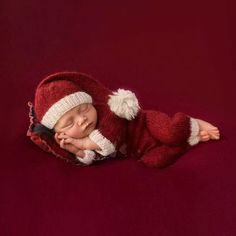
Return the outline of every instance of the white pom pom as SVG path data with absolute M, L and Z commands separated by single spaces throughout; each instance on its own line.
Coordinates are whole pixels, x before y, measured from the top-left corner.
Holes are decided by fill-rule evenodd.
M 122 118 L 124 118 L 128 120 L 131 120 L 135 118 L 140 108 L 138 101 L 134 93 L 128 90 L 120 89 L 119 88 L 117 92 L 113 92 L 113 93 L 114 94 L 109 96 L 108 104 L 111 110 L 112 111 L 118 116 Z

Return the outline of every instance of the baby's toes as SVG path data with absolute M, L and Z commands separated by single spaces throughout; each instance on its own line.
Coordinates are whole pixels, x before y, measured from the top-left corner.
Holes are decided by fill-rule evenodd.
M 220 134 L 220 131 L 219 130 L 215 130 L 214 132 L 213 130 L 213 134 L 218 135 Z
M 211 138 L 217 140 L 220 138 L 220 135 L 218 134 L 213 134 L 212 133 Z
M 219 134 L 220 130 L 219 132 L 219 129 L 216 127 L 208 131 L 215 134 Z
M 204 141 L 209 141 L 210 137 L 208 136 L 203 137 L 201 140 Z
M 214 130 L 210 132 L 209 131 L 209 135 L 211 136 L 211 139 L 219 139 L 220 135 L 219 130 Z
M 206 142 L 204 141 L 208 141 L 210 138 L 211 137 L 207 134 L 205 135 L 200 136 L 200 140 Z

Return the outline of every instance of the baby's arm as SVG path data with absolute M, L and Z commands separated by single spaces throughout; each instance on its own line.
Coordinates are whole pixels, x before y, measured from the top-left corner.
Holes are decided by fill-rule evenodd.
M 66 144 L 64 139 L 59 138 L 59 133 L 55 133 L 55 136 L 54 137 L 56 141 L 61 148 L 66 150 L 74 154 L 75 154 L 79 153 L 82 158 L 83 156 L 84 155 L 82 150 L 81 150 L 75 146 L 71 144 Z
M 78 160 L 86 165 L 91 165 L 96 155 L 95 152 L 87 149 L 83 150 L 80 149 L 73 144 L 68 142 L 70 141 L 68 140 L 67 139 L 70 138 L 69 136 L 66 137 L 69 137 L 66 139 L 65 136 L 64 137 L 63 135 L 64 139 L 60 134 L 56 133 L 55 135 L 55 139 L 58 144 L 59 144 L 61 148 L 66 150 L 76 155 L 76 157 Z M 67 141 L 67 143 L 64 141 L 67 140 Z M 74 140 L 74 139 L 71 138 L 71 139 Z
M 69 136 L 65 134 L 62 133 L 58 135 L 58 138 L 64 140 L 64 143 L 67 144 L 71 144 L 75 146 L 77 148 L 81 150 L 100 150 L 100 147 L 95 143 L 88 137 L 85 137 L 80 139 L 72 138 Z

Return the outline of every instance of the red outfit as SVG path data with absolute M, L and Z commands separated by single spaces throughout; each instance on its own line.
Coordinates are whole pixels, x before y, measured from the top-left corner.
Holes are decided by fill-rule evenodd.
M 114 116 L 106 119 L 106 121 L 99 122 L 98 129 L 102 135 L 111 141 L 116 146 L 116 150 L 124 154 L 125 156 L 139 159 L 145 164 L 152 167 L 159 167 L 159 168 L 167 166 L 175 162 L 181 155 L 187 151 L 190 146 L 190 142 L 191 136 L 195 137 L 198 131 L 193 132 L 192 129 L 191 123 L 194 122 L 193 119 L 183 113 L 176 113 L 173 117 L 169 117 L 167 114 L 157 111 L 140 110 L 137 115 L 133 120 L 129 121 Z M 117 127 L 111 130 L 110 131 L 110 126 Z M 193 143 L 192 145 L 196 144 L 197 140 Z
M 73 158 L 73 155 L 64 150 L 62 151 L 56 143 L 52 141 L 52 137 L 45 135 L 45 128 L 52 131 L 52 128 L 61 116 L 72 108 L 84 102 L 92 102 L 97 111 L 98 117 L 97 129 L 92 132 L 88 137 L 99 146 L 101 150 L 97 150 L 97 155 L 87 162 L 87 164 L 91 164 L 95 160 L 101 160 L 105 157 L 113 156 L 117 152 L 123 153 L 126 157 L 134 157 L 138 159 L 148 166 L 155 167 L 164 167 L 176 161 L 190 146 L 198 143 L 198 136 L 199 128 L 196 120 L 182 113 L 177 113 L 172 117 L 158 111 L 149 111 L 140 109 L 137 98 L 131 91 L 120 89 L 116 92 L 113 92 L 94 79 L 87 75 L 75 72 L 62 72 L 47 77 L 40 83 L 36 91 L 35 103 L 36 113 L 36 118 L 32 112 L 33 107 L 31 104 L 31 123 L 28 134 L 35 143 L 45 150 L 57 156 L 76 161 L 79 160 L 86 164 L 81 158 Z M 44 131 L 37 127 L 44 127 Z
M 165 114 L 161 112 L 157 111 L 141 111 L 135 119 L 129 123 L 128 132 L 127 149 L 130 156 L 133 156 L 141 159 L 146 165 L 156 167 L 163 167 L 168 165 L 172 163 L 184 153 L 187 149 L 189 147 L 188 140 L 191 134 L 190 125 L 190 117 L 189 117 L 182 113 L 177 113 L 171 118 Z M 134 136 L 137 139 L 133 139 Z

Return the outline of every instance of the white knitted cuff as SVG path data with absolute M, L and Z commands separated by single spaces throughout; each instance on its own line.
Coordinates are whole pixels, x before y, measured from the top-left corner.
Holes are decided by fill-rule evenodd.
M 97 130 L 92 131 L 90 135 L 89 136 L 90 139 L 99 146 L 101 150 L 97 150 L 95 151 L 103 156 L 107 156 L 115 152 L 115 147 L 111 142 L 111 141 L 106 138 L 101 134 L 99 130 L 95 129 Z
M 85 155 L 84 158 L 82 158 L 78 156 L 76 156 L 77 159 L 84 164 L 88 165 L 92 164 L 93 161 L 95 156 L 96 156 L 95 152 L 90 150 L 84 150 Z
M 200 129 L 197 121 L 195 120 L 197 119 L 191 118 L 190 119 L 190 126 L 191 132 L 190 136 L 188 140 L 188 142 L 191 146 L 195 145 L 199 143 L 199 135 L 198 137 Z

